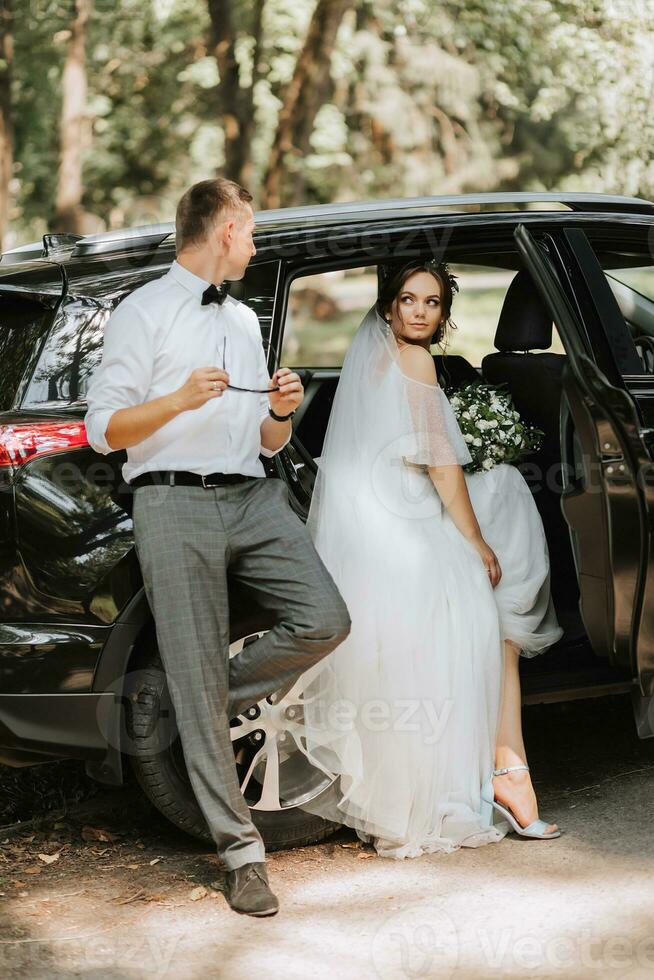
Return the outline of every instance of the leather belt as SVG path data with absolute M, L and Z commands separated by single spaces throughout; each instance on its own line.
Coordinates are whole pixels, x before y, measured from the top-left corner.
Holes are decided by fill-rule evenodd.
M 223 473 L 219 472 L 203 475 L 189 471 L 173 470 L 158 470 L 142 473 L 129 482 L 130 487 L 136 487 L 146 485 L 162 485 L 166 486 L 181 485 L 195 485 L 207 488 L 231 484 L 241 483 L 258 479 L 265 479 L 265 477 L 256 477 L 235 473 Z

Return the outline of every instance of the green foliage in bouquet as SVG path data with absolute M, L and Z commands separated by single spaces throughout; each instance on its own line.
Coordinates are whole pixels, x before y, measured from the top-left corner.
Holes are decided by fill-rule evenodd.
M 473 382 L 459 388 L 446 392 L 473 461 L 462 467 L 467 473 L 488 470 L 499 463 L 514 463 L 541 448 L 544 431 L 523 422 L 514 405 L 506 383 L 495 386 L 478 382 Z

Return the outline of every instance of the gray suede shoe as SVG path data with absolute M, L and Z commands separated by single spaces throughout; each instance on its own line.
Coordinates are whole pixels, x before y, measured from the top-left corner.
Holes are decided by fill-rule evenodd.
M 251 862 L 235 869 L 226 871 L 224 893 L 230 907 L 237 912 L 257 916 L 266 916 L 276 914 L 279 908 L 279 901 L 270 889 L 265 862 Z

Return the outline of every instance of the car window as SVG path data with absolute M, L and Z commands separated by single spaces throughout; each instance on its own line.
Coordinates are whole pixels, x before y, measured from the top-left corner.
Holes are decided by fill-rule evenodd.
M 604 270 L 606 275 L 615 279 L 634 290 L 642 296 L 654 302 L 654 265 L 642 266 L 631 268 L 609 269 Z
M 631 229 L 622 238 L 614 234 L 610 240 L 610 248 L 607 242 L 600 238 L 595 241 L 590 237 L 589 242 L 611 288 L 624 321 L 625 327 L 629 332 L 641 370 L 649 374 L 654 373 L 654 269 L 650 249 L 651 227 Z M 617 363 L 623 363 L 621 359 L 627 347 L 619 337 L 615 352 Z M 634 369 L 630 360 L 626 367 L 621 368 L 624 374 L 630 374 Z
M 281 364 L 292 367 L 340 367 L 352 337 L 363 317 L 377 297 L 377 267 L 371 266 L 347 270 L 331 271 L 295 279 L 290 286 Z M 495 351 L 494 338 L 505 295 L 516 271 L 450 262 L 448 267 L 457 277 L 459 292 L 455 293 L 452 308 L 452 319 L 455 326 L 447 332 L 445 353 L 462 355 L 477 369 L 485 355 Z M 551 353 L 566 353 L 557 332 L 553 326 Z M 443 345 L 433 345 L 432 353 L 443 353 Z
M 460 355 L 476 368 L 480 368 L 482 360 L 487 354 L 496 352 L 494 340 L 505 295 L 517 271 L 460 263 L 449 263 L 449 267 L 456 276 L 459 288 L 453 299 L 451 318 L 455 326 L 446 333 L 446 353 Z M 553 324 L 551 345 L 547 352 L 564 354 L 565 350 Z
M 290 367 L 340 367 L 353 336 L 363 317 L 377 299 L 377 270 L 375 265 L 344 270 L 335 270 L 297 278 L 290 285 L 280 365 Z
M 70 302 L 60 310 L 27 386 L 22 405 L 26 408 L 63 406 L 86 402 L 87 389 L 91 378 L 101 361 L 105 325 L 113 307 L 109 303 L 81 298 Z M 277 271 L 277 263 L 264 263 L 248 268 L 244 278 L 231 284 L 230 295 L 246 303 L 258 314 L 265 347 L 270 329 Z
M 38 356 L 42 340 L 47 330 L 52 317 L 51 309 L 31 300 L 21 299 L 5 294 L 0 294 L 0 411 L 7 411 L 16 406 L 16 402 L 20 399 L 20 386 L 23 378 Z
M 26 408 L 61 406 L 85 401 L 88 381 L 101 361 L 104 326 L 110 314 L 111 307 L 84 300 L 76 300 L 62 308 L 56 318 L 26 391 L 22 404 Z

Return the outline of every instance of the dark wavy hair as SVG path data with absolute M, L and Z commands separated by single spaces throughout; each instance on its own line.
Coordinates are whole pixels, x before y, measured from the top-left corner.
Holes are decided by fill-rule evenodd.
M 446 336 L 448 329 L 459 329 L 450 316 L 454 293 L 460 291 L 456 276 L 450 271 L 446 263 L 431 260 L 414 260 L 400 264 L 380 264 L 378 268 L 378 295 L 376 306 L 378 313 L 384 318 L 410 276 L 419 271 L 428 272 L 437 278 L 441 286 L 441 305 L 444 322 L 439 324 L 429 343 L 441 345 Z

